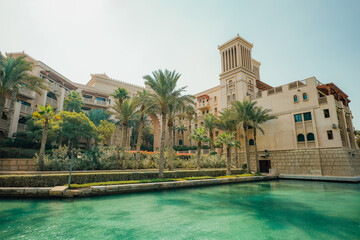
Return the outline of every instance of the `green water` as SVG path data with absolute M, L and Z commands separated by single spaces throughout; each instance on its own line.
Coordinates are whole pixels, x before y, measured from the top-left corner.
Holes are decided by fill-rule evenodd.
M 360 239 L 360 184 L 290 181 L 281 180 L 265 182 L 227 185 L 187 189 L 99 197 L 91 198 L 58 200 L 0 199 L 0 239 L 258 239 Z

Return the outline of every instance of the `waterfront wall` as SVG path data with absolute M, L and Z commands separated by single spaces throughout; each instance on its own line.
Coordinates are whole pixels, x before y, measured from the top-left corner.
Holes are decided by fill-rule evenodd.
M 277 174 L 294 174 L 311 175 L 334 176 L 360 176 L 360 151 L 347 148 L 323 148 L 317 149 L 312 149 L 283 150 L 273 151 L 269 151 L 270 155 L 266 158 L 264 151 L 259 151 L 259 160 L 271 160 L 271 172 Z M 255 155 L 252 151 L 250 154 L 251 166 L 252 170 L 256 170 Z M 246 163 L 245 152 L 241 152 L 239 155 L 240 162 L 241 164 Z
M 26 159 L 10 158 L 6 158 L 4 159 L 0 159 L 0 171 L 33 171 L 37 169 L 37 167 L 34 161 L 34 159 Z

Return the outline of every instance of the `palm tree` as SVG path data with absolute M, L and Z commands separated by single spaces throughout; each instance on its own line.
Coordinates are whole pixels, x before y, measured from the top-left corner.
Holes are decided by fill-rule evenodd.
M 181 125 L 181 126 L 177 128 L 178 134 L 181 133 L 181 138 L 184 143 L 184 131 L 187 131 L 187 128 L 183 125 Z
M 67 111 L 72 112 L 76 112 L 78 113 L 83 112 L 82 109 L 84 103 L 80 95 L 80 94 L 75 91 L 71 91 L 68 96 L 64 99 L 64 110 Z
M 255 107 L 254 116 L 253 114 L 252 122 L 254 137 L 255 158 L 256 164 L 256 172 L 259 173 L 260 171 L 260 167 L 258 158 L 257 143 L 256 136 L 257 138 L 257 129 L 259 129 L 260 130 L 262 134 L 264 134 L 264 130 L 262 129 L 261 125 L 266 122 L 273 119 L 276 119 L 276 116 L 272 116 L 268 114 L 272 111 L 269 109 L 264 109 L 261 107 Z
M 148 104 L 149 102 L 149 92 L 145 90 L 141 91 L 143 92 L 138 92 L 136 97 L 135 98 L 136 105 L 140 106 L 139 113 L 140 114 L 138 132 L 136 150 L 136 160 L 139 161 L 140 159 L 140 153 L 142 141 L 144 124 L 145 120 L 145 115 L 149 110 L 150 105 Z
M 117 89 L 111 94 L 109 95 L 113 97 L 114 97 L 115 100 L 118 100 L 118 109 L 120 109 L 122 108 L 122 104 L 124 100 L 129 98 L 128 94 L 126 89 L 118 87 L 118 89 Z M 118 127 L 120 128 L 120 134 L 124 135 L 124 133 L 121 133 L 121 126 L 119 123 Z
M 95 125 L 95 126 L 99 126 L 101 122 L 101 120 L 105 120 L 109 122 L 113 122 L 113 120 L 110 120 L 111 114 L 108 112 L 101 109 L 94 109 L 85 114 Z
M 234 112 L 235 119 L 237 119 L 239 125 L 242 125 L 244 131 L 245 141 L 245 146 L 247 165 L 247 173 L 251 173 L 250 156 L 248 142 L 247 132 L 249 125 L 251 125 L 254 114 L 256 101 L 254 102 L 247 100 L 243 100 L 242 102 L 238 101 L 233 102 L 232 105 Z
M 168 104 L 175 101 L 179 98 L 186 87 L 177 88 L 177 83 L 181 75 L 172 70 L 172 72 L 166 69 L 165 71 L 159 70 L 153 72 L 152 75 L 147 75 L 142 78 L 146 79 L 145 84 L 149 86 L 154 92 L 150 94 L 152 104 L 159 106 L 159 112 L 161 115 L 162 120 L 161 127 L 161 143 L 160 150 L 159 173 L 159 178 L 164 178 L 164 168 L 165 160 L 164 156 L 165 150 L 165 142 L 166 124 L 167 116 L 169 109 Z
M 216 140 L 216 144 L 218 144 L 225 145 L 227 150 L 227 156 L 226 169 L 226 173 L 227 175 L 231 175 L 231 147 L 239 144 L 237 140 L 235 140 L 235 137 L 234 132 L 230 134 L 229 132 L 225 132 L 225 133 L 219 135 Z
M 189 140 L 189 146 L 192 146 L 191 137 L 190 138 L 191 132 L 191 122 L 193 118 L 193 116 L 196 112 L 193 106 L 194 105 L 187 105 L 184 110 L 186 117 L 186 118 L 188 121 Z
M 123 133 L 122 146 L 124 148 L 128 147 L 128 129 L 129 121 L 133 118 L 136 113 L 136 106 L 137 108 L 136 102 L 131 99 L 125 99 L 122 103 L 120 108 L 120 103 L 116 102 L 115 106 L 111 108 L 116 111 L 117 116 L 116 116 L 120 121 L 122 125 L 123 129 Z
M 43 156 L 44 154 L 47 137 L 47 133 L 50 125 L 55 121 L 60 119 L 60 117 L 57 113 L 52 107 L 51 105 L 44 106 L 38 105 L 39 111 L 34 112 L 33 115 L 34 120 L 40 120 L 42 123 L 43 129 L 42 134 L 40 151 L 38 157 L 39 163 L 41 168 L 43 164 Z
M 202 142 L 207 142 L 211 140 L 207 137 L 207 133 L 206 131 L 203 127 L 199 127 L 201 128 L 194 129 L 194 133 L 191 135 L 189 136 L 197 142 L 197 168 L 199 171 L 201 167 L 200 166 L 201 150 Z
M 225 131 L 230 132 L 234 132 L 235 140 L 237 140 L 238 134 L 238 126 L 237 121 L 234 117 L 234 114 L 232 110 L 230 109 L 225 109 L 224 111 L 220 113 L 219 119 L 217 121 L 216 120 L 214 125 L 219 129 Z M 236 167 L 239 168 L 240 166 L 240 162 L 238 158 L 238 151 L 239 147 L 236 147 L 235 150 L 235 159 Z
M 214 138 L 213 131 L 215 127 L 215 123 L 217 119 L 216 118 L 213 114 L 207 114 L 204 118 L 204 124 L 205 130 L 206 128 L 209 133 L 210 137 L 210 146 L 212 153 L 214 150 Z
M 0 94 L 1 92 L 0 103 L 0 115 L 1 117 L 4 110 L 5 103 L 5 99 L 7 94 L 11 93 L 11 97 L 9 111 L 9 115 L 6 129 L 5 136 L 9 136 L 8 135 L 10 128 L 12 117 L 14 112 L 15 104 L 18 93 L 20 89 L 28 89 L 37 92 L 41 97 L 42 93 L 42 90 L 47 89 L 43 79 L 29 74 L 32 69 L 32 63 L 25 60 L 25 56 L 20 56 L 14 59 L 11 54 L 6 60 L 0 53 L 1 71 Z

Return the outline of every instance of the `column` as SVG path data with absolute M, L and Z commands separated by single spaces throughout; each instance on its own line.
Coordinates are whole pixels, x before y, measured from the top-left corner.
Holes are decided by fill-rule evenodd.
M 19 119 L 20 115 L 21 104 L 18 102 L 15 103 L 14 113 L 12 119 L 12 120 L 9 131 L 8 136 L 10 137 L 15 133 L 17 132 L 18 124 Z
M 58 109 L 59 111 L 63 111 L 63 107 L 65 95 L 65 90 L 66 89 L 62 88 L 60 90 L 60 96 L 58 100 Z

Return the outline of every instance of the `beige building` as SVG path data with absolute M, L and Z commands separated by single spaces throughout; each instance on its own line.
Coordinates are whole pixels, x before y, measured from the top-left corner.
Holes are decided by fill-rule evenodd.
M 265 134 L 258 133 L 257 142 L 260 158 L 261 171 L 266 172 L 270 170 L 278 173 L 301 174 L 334 175 L 360 175 L 360 154 L 356 145 L 348 96 L 333 83 L 322 84 L 314 77 L 296 81 L 280 86 L 273 87 L 260 80 L 260 63 L 252 58 L 253 44 L 238 36 L 219 46 L 221 61 L 220 85 L 196 94 L 194 106 L 196 111 L 191 122 L 181 113 L 176 123 L 177 127 L 184 125 L 188 129 L 190 124 L 192 129 L 201 126 L 205 115 L 211 113 L 217 116 L 234 101 L 248 99 L 256 101 L 258 106 L 272 110 L 271 114 L 278 118 L 267 122 L 263 126 Z M 127 89 L 131 98 L 144 87 L 112 79 L 105 74 L 92 74 L 89 82 L 84 85 L 73 82 L 40 61 L 35 60 L 23 52 L 13 54 L 13 56 L 26 55 L 28 60 L 34 63 L 33 74 L 47 79 L 49 88 L 42 96 L 22 88 L 18 98 L 9 135 L 25 130 L 25 116 L 35 111 L 37 105 L 52 104 L 57 110 L 62 110 L 64 99 L 70 90 L 76 90 L 83 98 L 85 104 L 83 110 L 87 112 L 93 109 L 107 109 L 114 104 L 114 100 L 110 95 L 116 88 L 121 87 Z M 160 147 L 160 133 L 161 129 L 159 116 L 150 116 L 153 124 L 154 134 L 154 149 Z M 182 132 L 174 131 L 174 145 L 189 145 L 189 130 Z M 252 169 L 255 169 L 253 129 L 249 128 L 248 133 Z M 5 112 L 0 120 L 0 132 L 4 131 L 7 121 L 9 102 L 7 100 Z M 245 161 L 243 146 L 240 152 L 240 163 L 233 163 L 240 167 Z M 244 146 L 244 133 L 241 129 L 239 136 L 240 143 Z M 215 137 L 219 134 L 220 130 L 215 130 Z
M 253 45 L 238 35 L 236 37 L 219 46 L 221 62 L 220 85 L 196 94 L 197 122 L 201 124 L 202 117 L 208 113 L 216 114 L 226 108 L 230 107 L 233 101 L 248 99 L 256 101 L 258 106 L 272 110 L 271 114 L 278 118 L 267 122 L 263 126 L 265 134 L 257 133 L 257 145 L 260 152 L 260 160 L 262 171 L 266 172 L 270 169 L 283 173 L 319 174 L 336 175 L 360 175 L 360 155 L 355 141 L 354 128 L 352 124 L 352 114 L 350 110 L 348 96 L 333 83 L 323 84 L 313 77 L 280 86 L 273 87 L 260 80 L 260 63 L 252 58 L 252 51 Z M 252 161 L 252 168 L 255 169 L 253 129 L 249 128 L 248 133 L 248 138 Z M 244 133 L 241 129 L 239 139 L 242 145 L 240 165 L 246 162 L 244 155 Z M 342 162 L 333 165 L 335 160 Z

